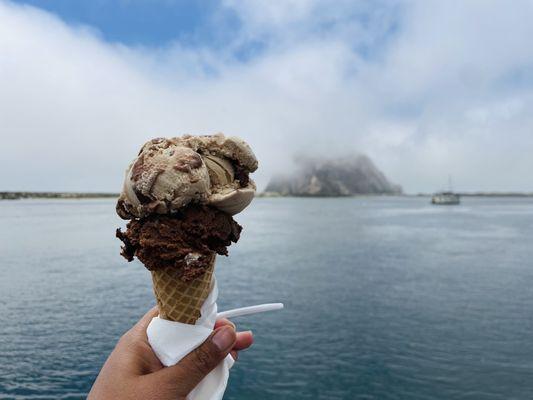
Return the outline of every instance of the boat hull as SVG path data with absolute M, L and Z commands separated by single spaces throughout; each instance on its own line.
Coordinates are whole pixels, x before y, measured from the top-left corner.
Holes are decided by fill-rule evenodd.
M 460 203 L 460 197 L 458 194 L 452 193 L 440 193 L 432 196 L 431 203 L 435 205 L 459 205 Z

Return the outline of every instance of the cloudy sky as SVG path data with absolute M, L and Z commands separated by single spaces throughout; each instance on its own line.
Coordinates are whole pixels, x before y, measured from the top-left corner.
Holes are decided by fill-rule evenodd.
M 256 177 L 261 189 L 273 173 L 290 166 L 294 153 L 324 154 L 331 157 L 348 153 L 367 153 L 391 180 L 402 185 L 408 193 L 441 189 L 451 173 L 457 190 L 533 191 L 533 2 L 529 0 L 468 0 L 344 1 L 264 0 L 244 1 L 102 0 L 80 1 L 62 0 L 0 1 L 0 190 L 119 191 L 124 168 L 144 141 L 152 137 L 221 132 L 244 137 L 255 149 L 262 166 Z

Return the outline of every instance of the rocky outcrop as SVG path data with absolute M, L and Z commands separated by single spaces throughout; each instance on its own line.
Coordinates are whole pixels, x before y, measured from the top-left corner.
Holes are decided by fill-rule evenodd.
M 363 155 L 339 158 L 329 160 L 308 158 L 300 158 L 297 162 L 297 167 L 294 173 L 286 176 L 275 176 L 266 187 L 265 192 L 285 196 L 325 196 L 332 197 L 371 194 L 400 194 L 402 191 L 401 187 L 390 182 L 368 157 Z

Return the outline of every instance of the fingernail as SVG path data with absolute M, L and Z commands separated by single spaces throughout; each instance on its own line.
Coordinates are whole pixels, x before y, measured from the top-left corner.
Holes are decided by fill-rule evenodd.
M 235 336 L 233 328 L 227 326 L 221 328 L 216 331 L 214 337 L 213 335 L 212 341 L 219 350 L 223 351 L 229 348 L 233 344 Z
M 247 330 L 249 331 L 245 331 L 244 333 L 249 333 L 252 337 L 253 335 L 253 331 L 251 330 Z
M 231 325 L 233 328 L 234 329 L 236 329 L 236 325 L 232 322 L 233 321 L 227 320 Z

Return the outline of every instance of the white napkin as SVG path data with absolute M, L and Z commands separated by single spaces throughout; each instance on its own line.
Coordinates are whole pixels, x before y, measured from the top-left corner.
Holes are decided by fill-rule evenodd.
M 193 325 L 165 320 L 158 317 L 153 318 L 147 329 L 148 342 L 163 365 L 170 366 L 175 364 L 206 340 L 213 330 L 217 315 L 217 308 L 216 301 L 218 294 L 216 279 L 213 275 L 213 284 L 210 294 L 202 306 L 200 319 Z M 226 388 L 230 369 L 234 363 L 232 356 L 228 355 L 215 369 L 208 374 L 188 396 L 187 400 L 221 400 Z

